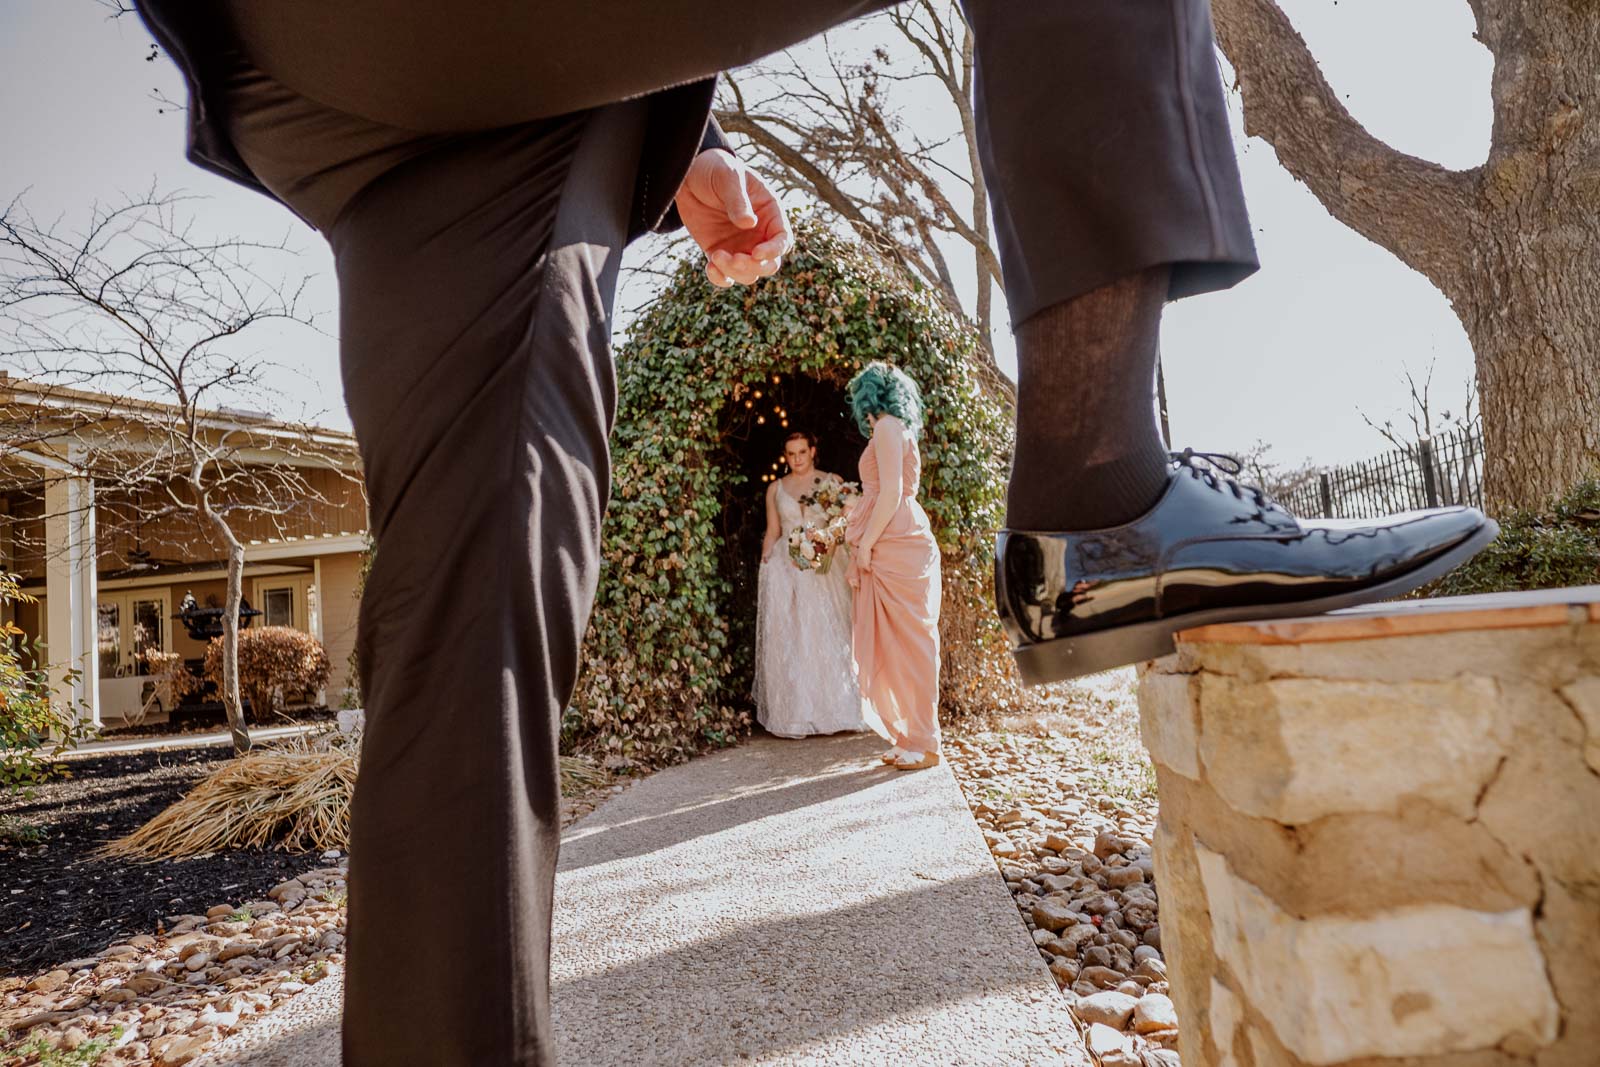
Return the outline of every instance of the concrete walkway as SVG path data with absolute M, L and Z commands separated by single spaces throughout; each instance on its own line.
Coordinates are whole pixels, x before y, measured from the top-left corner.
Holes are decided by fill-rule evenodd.
M 901 774 L 876 764 L 877 738 L 850 736 L 796 742 L 765 739 L 652 775 L 569 829 L 558 878 L 553 967 L 554 1008 L 560 1063 L 598 1067 L 650 1064 L 1088 1064 L 1064 1004 L 1032 944 L 948 770 Z M 338 981 L 330 977 L 198 1061 L 209 1067 L 314 1067 L 337 1064 Z
M 232 744 L 232 735 L 226 729 L 212 732 L 148 736 L 116 740 L 85 742 L 61 753 L 58 759 L 82 758 L 149 751 Z M 253 744 L 291 737 L 310 732 L 324 725 L 319 723 L 291 725 L 266 728 L 251 727 L 249 733 Z

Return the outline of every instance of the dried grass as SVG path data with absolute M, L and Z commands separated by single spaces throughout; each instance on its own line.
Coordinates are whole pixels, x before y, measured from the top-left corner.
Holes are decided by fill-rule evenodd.
M 301 742 L 295 745 L 255 749 L 228 763 L 135 832 L 105 846 L 107 856 L 135 859 L 156 860 L 197 855 L 235 848 L 273 848 L 294 853 L 347 848 L 350 801 L 356 779 L 357 761 L 355 748 Z
M 233 848 L 270 848 L 297 853 L 348 849 L 350 805 L 357 775 L 359 742 L 353 737 L 328 734 L 252 750 L 228 763 L 137 831 L 107 845 L 102 851 L 106 856 L 151 861 L 200 855 Z M 562 792 L 572 796 L 610 783 L 610 774 L 580 757 L 560 757 Z
M 587 791 L 609 785 L 612 780 L 612 775 L 601 767 L 581 757 L 569 756 L 561 756 L 560 761 L 561 784 L 563 795 L 576 796 Z

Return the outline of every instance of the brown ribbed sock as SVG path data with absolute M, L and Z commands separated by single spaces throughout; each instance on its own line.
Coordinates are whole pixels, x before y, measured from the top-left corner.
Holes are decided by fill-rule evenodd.
M 1167 454 L 1155 413 L 1154 390 L 1160 317 L 1168 289 L 1170 268 L 1163 266 L 1132 275 L 1034 314 L 1016 329 L 1018 368 L 1016 449 L 1007 497 L 1007 527 L 1018 530 L 1068 531 L 1104 528 L 1134 519 L 1154 505 L 1167 484 Z

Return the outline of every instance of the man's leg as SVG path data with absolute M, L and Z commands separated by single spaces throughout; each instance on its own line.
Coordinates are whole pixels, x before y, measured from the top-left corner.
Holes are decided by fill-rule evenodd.
M 727 4 L 700 0 L 585 0 L 537 3 L 422 2 L 418 0 L 226 0 L 239 36 L 249 44 L 251 58 L 264 72 L 303 95 L 344 112 L 414 131 L 433 132 L 491 128 L 589 108 L 706 78 L 764 57 L 857 17 L 893 6 L 896 0 L 736 0 Z
M 1013 319 L 1020 325 L 1018 439 L 1008 525 L 1029 530 L 1104 527 L 1145 511 L 1165 485 L 1166 454 L 1151 409 L 1160 300 L 1225 286 L 1255 270 L 1255 258 L 1217 69 L 1207 0 L 1078 0 L 1021 4 L 1011 0 L 965 0 L 977 40 L 979 133 Z M 476 16 L 446 5 L 381 3 L 385 14 L 365 10 L 381 0 L 330 5 L 310 0 L 232 0 L 255 60 L 272 75 L 326 103 L 413 129 L 461 129 L 553 114 L 713 74 L 888 3 L 844 0 L 793 5 L 748 0 L 708 11 L 701 0 L 527 5 Z M 417 68 L 459 69 L 471 56 L 471 75 L 438 82 L 413 76 Z
M 1321 612 L 1399 595 L 1451 569 L 1486 544 L 1496 529 L 1476 510 L 1458 509 L 1366 523 L 1358 530 L 1301 523 L 1254 488 L 1233 482 L 1234 461 L 1186 452 L 1171 466 L 1154 412 L 1154 371 L 1162 300 L 1227 287 L 1256 268 L 1216 63 L 1207 0 L 1076 0 L 1072 3 L 1015 4 L 1002 0 L 964 0 L 977 37 L 979 131 L 1020 363 L 1016 455 L 997 563 L 998 604 L 1026 682 L 1050 682 L 1170 653 L 1176 631 L 1204 623 Z
M 1015 529 L 1056 530 L 1107 527 L 1148 510 L 1166 485 L 1166 452 L 1154 416 L 1154 375 L 1159 317 L 1164 299 L 1228 287 L 1255 270 L 1256 262 L 1216 61 L 1207 0 L 1083 0 L 1019 5 L 1005 0 L 967 0 L 965 6 L 977 37 L 977 97 L 985 175 L 990 189 L 1019 361 L 1017 447 L 1006 525 Z
M 344 387 L 364 458 L 378 552 L 363 600 L 359 641 L 368 719 L 352 819 L 349 969 L 345 993 L 344 1062 L 351 1067 L 525 1065 L 553 1063 L 548 989 L 549 927 L 559 830 L 557 734 L 573 686 L 597 577 L 601 515 L 610 484 L 606 443 L 614 404 L 608 318 L 643 125 L 643 105 L 627 104 L 454 140 L 381 176 L 350 204 L 328 234 L 339 266 Z

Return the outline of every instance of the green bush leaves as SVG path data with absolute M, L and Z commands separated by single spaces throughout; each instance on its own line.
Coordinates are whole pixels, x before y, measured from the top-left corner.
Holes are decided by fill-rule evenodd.
M 585 750 L 647 764 L 676 761 L 707 747 L 733 743 L 748 730 L 749 657 L 733 655 L 718 516 L 744 478 L 719 458 L 729 405 L 776 374 L 802 373 L 841 388 L 865 362 L 881 358 L 897 363 L 918 381 L 928 408 L 921 498 L 942 549 L 945 565 L 943 712 L 955 716 L 1014 684 L 988 597 L 993 537 L 1000 520 L 1010 443 L 1008 414 L 979 388 L 972 357 L 978 339 L 970 326 L 864 249 L 809 219 L 797 224 L 797 247 L 779 274 L 750 288 L 716 289 L 693 263 L 682 263 L 664 292 L 634 325 L 618 356 L 618 422 L 613 436 L 614 492 L 603 530 L 603 560 L 596 605 L 585 647 L 585 671 L 561 732 L 564 751 Z

